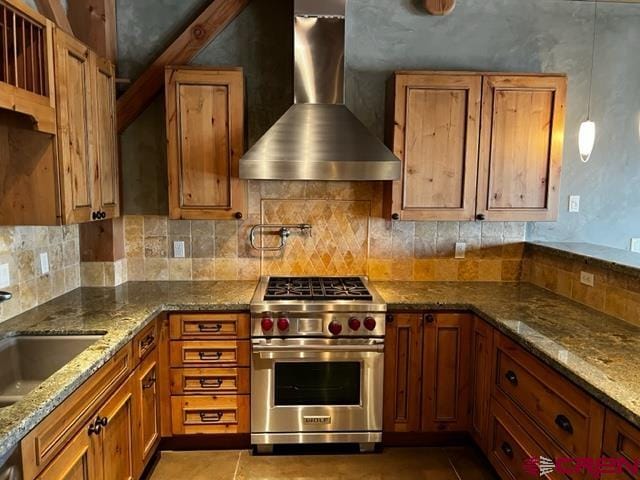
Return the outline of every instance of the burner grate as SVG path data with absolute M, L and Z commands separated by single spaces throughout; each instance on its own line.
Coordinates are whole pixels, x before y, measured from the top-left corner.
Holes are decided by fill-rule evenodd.
M 270 277 L 268 283 L 264 298 L 264 300 L 372 300 L 372 296 L 362 281 L 359 277 Z

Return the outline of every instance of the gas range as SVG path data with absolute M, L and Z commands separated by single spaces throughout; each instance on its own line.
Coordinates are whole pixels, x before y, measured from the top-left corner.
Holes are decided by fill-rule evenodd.
M 386 304 L 365 277 L 262 277 L 251 303 L 252 386 L 251 419 L 251 441 L 258 451 L 270 452 L 275 444 L 298 443 L 359 443 L 361 450 L 370 451 L 382 438 L 382 392 L 384 361 L 384 341 Z
M 252 337 L 383 337 L 386 305 L 380 296 L 364 277 L 262 277 L 251 302 L 252 330 Z

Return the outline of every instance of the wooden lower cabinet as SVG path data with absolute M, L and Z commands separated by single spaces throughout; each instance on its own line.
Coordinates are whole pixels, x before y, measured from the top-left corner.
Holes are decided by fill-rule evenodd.
M 603 474 L 601 478 L 606 480 L 623 479 L 635 479 L 640 478 L 640 430 L 636 428 L 628 422 L 613 412 L 607 410 L 605 418 L 604 436 L 602 452 L 604 456 L 617 459 L 622 463 L 621 467 L 625 473 L 620 473 L 612 471 Z
M 153 455 L 160 440 L 160 399 L 158 383 L 159 373 L 158 352 L 155 348 L 138 367 L 134 375 L 134 383 L 135 393 L 138 400 L 135 415 L 136 426 L 138 431 L 137 456 L 136 460 L 138 469 L 142 471 Z
M 101 466 L 97 458 L 99 447 L 97 437 L 88 435 L 89 424 L 87 424 L 69 442 L 60 453 L 46 468 L 37 478 L 39 480 L 97 480 L 103 478 Z
M 471 410 L 470 433 L 477 445 L 486 453 L 488 449 L 488 429 L 491 387 L 493 348 L 493 328 L 477 316 L 474 321 L 471 344 L 471 363 L 472 367 L 471 374 Z
M 469 422 L 470 356 L 471 330 L 473 326 L 473 315 L 446 312 L 442 313 L 395 313 L 388 316 L 385 345 L 384 432 L 421 432 L 466 431 Z

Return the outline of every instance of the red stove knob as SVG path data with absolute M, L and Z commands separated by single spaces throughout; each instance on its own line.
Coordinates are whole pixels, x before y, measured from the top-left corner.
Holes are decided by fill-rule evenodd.
M 334 335 L 338 335 L 340 334 L 342 330 L 342 326 L 339 322 L 335 321 L 333 321 L 329 324 L 328 328 L 330 332 Z
M 370 331 L 374 330 L 376 327 L 376 321 L 372 316 L 371 318 L 370 316 L 365 318 L 363 323 L 365 328 Z
M 273 329 L 274 323 L 272 318 L 270 317 L 263 317 L 261 321 L 261 326 L 264 332 L 265 331 L 270 331 Z
M 289 322 L 288 318 L 284 317 L 280 317 L 277 321 L 277 326 L 280 331 L 284 331 L 288 330 L 289 326 Z
M 361 324 L 360 320 L 359 319 L 355 317 L 351 317 L 348 321 L 348 324 L 351 330 L 356 331 L 360 328 Z

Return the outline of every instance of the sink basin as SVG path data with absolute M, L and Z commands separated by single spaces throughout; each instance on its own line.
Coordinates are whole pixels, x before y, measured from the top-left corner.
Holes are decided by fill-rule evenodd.
M 0 408 L 8 406 L 18 401 L 80 353 L 100 339 L 101 335 L 71 335 L 67 336 L 17 336 L 0 340 L 0 392 Z

